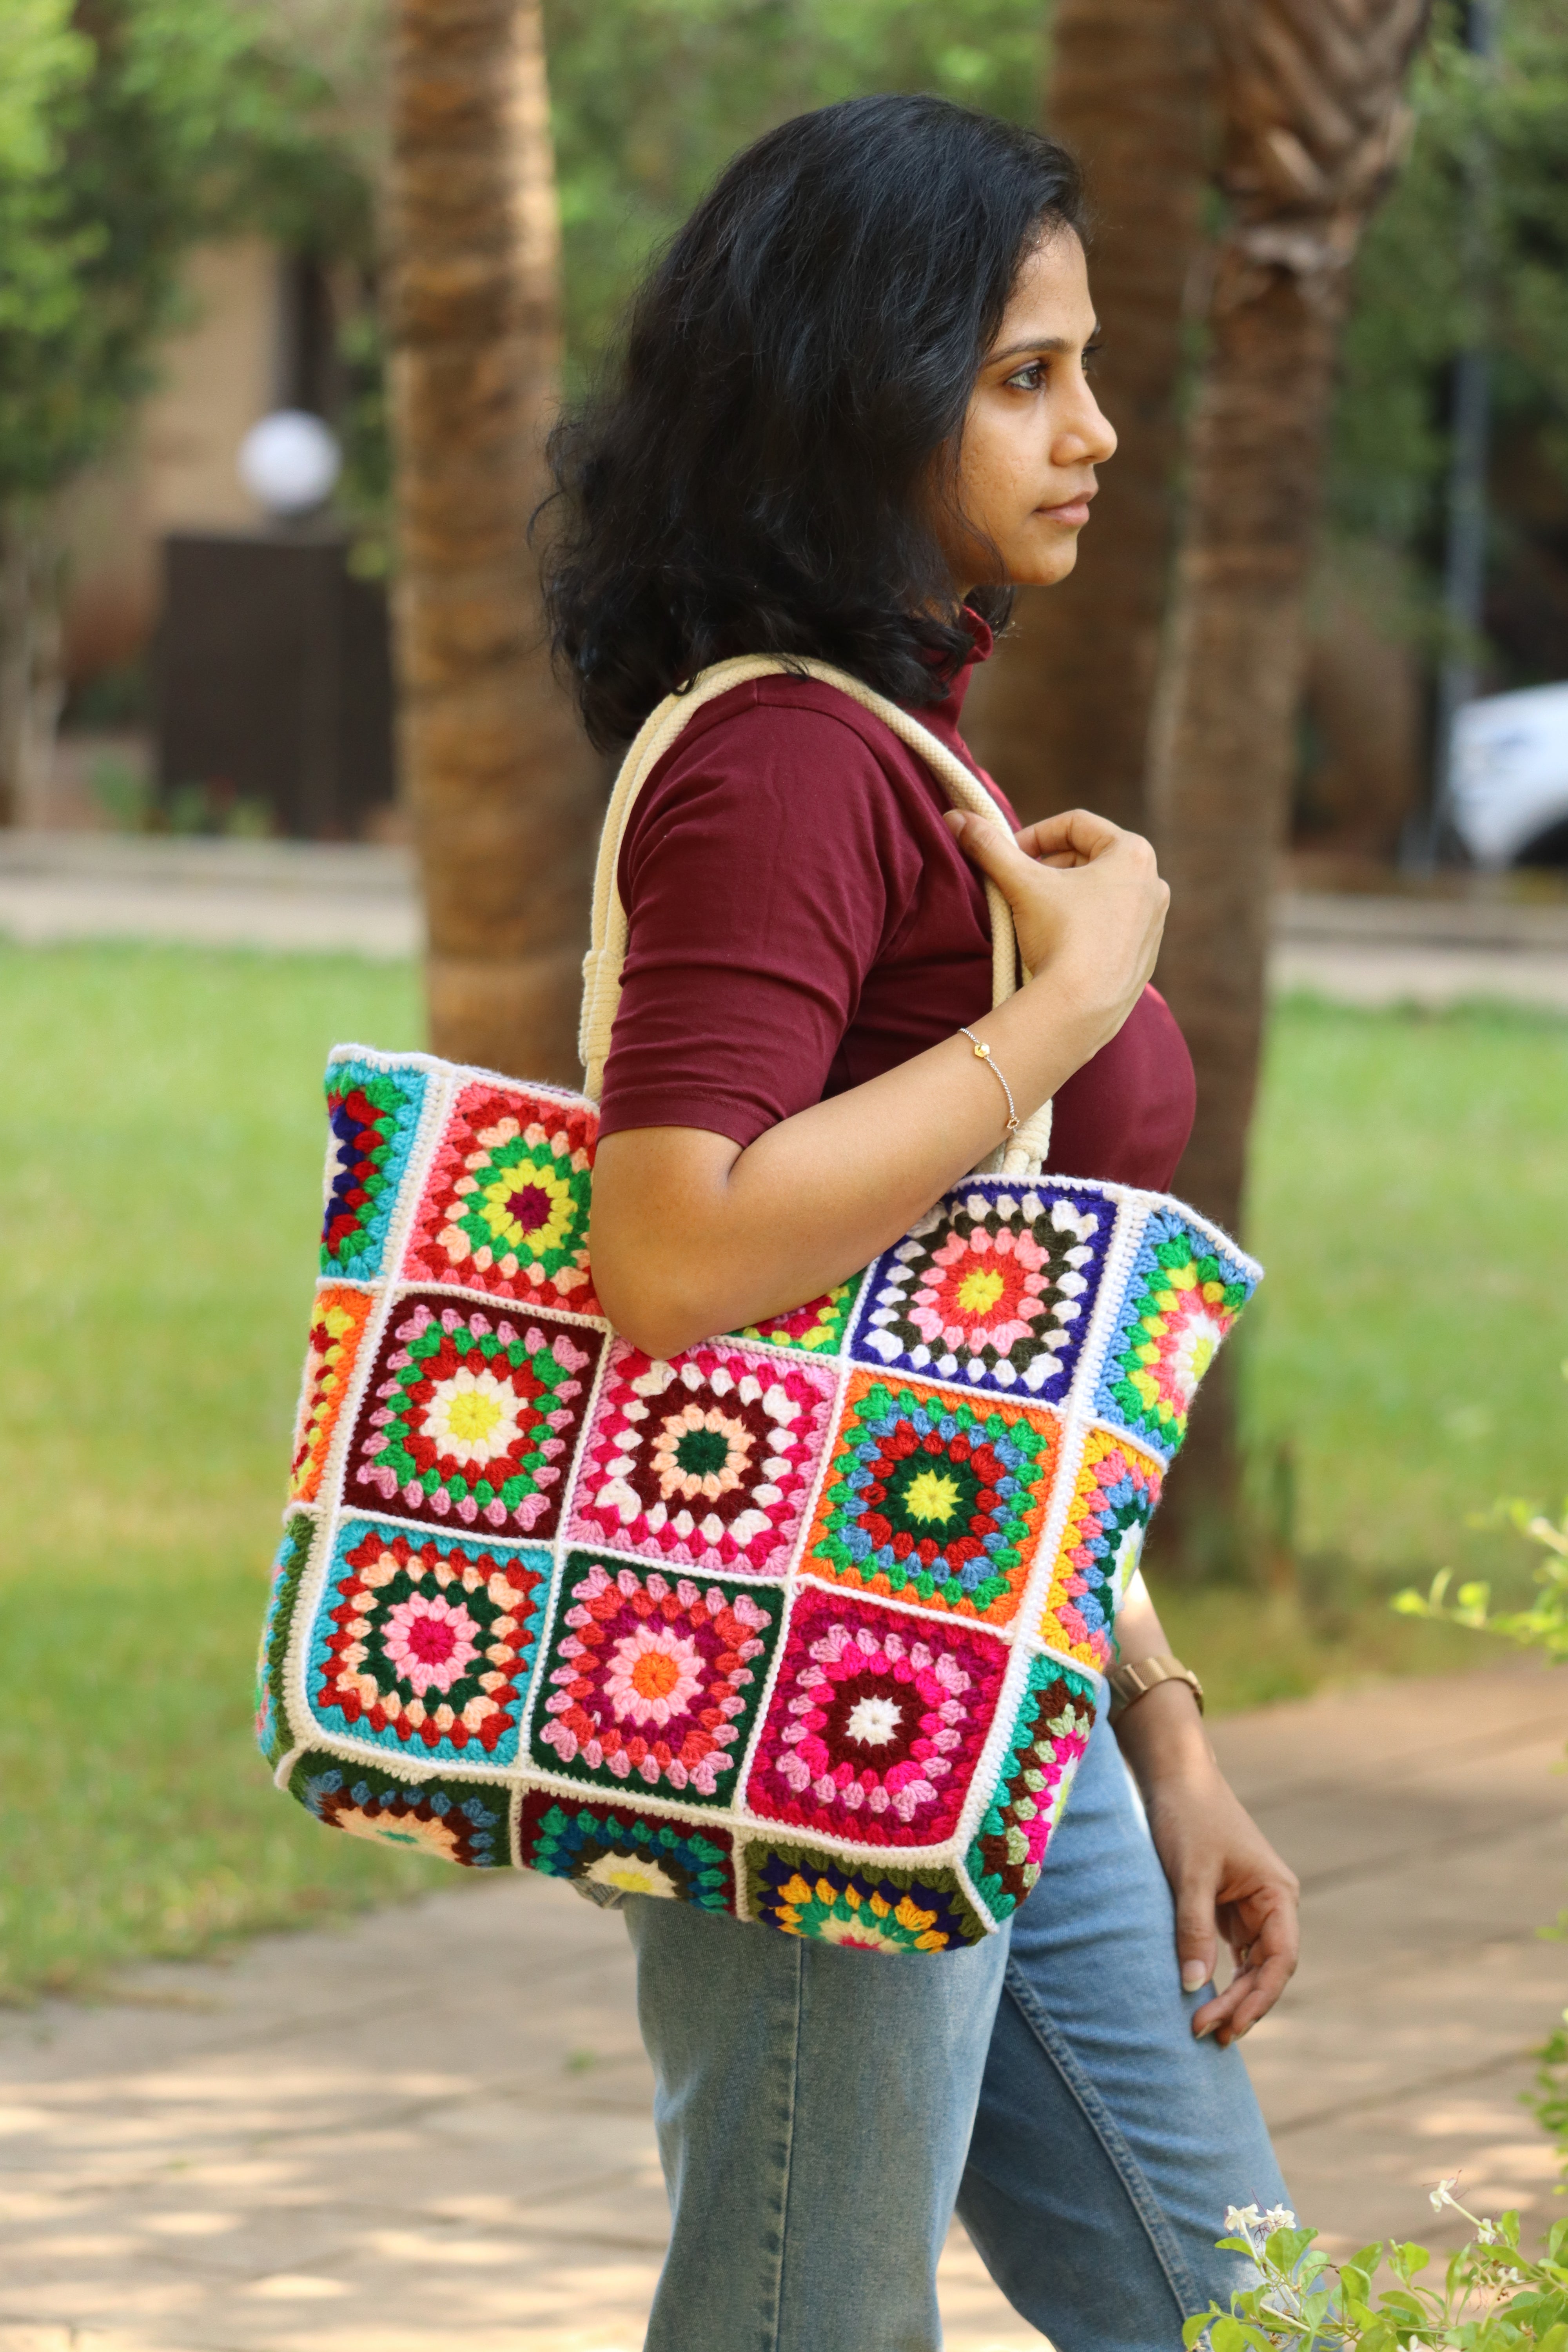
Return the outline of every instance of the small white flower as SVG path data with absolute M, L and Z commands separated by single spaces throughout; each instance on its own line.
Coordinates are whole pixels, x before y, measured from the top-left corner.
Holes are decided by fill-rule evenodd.
M 1242 2208 L 1227 2207 L 1225 2218 L 1226 2231 L 1249 2235 L 1261 2223 L 1261 2217 L 1256 2203 Z
M 1262 2217 L 1261 2227 L 1266 2236 L 1279 2229 L 1294 2229 L 1297 2225 L 1297 2217 L 1291 2209 L 1282 2205 L 1271 2208 Z
M 1445 2208 L 1456 2205 L 1456 2200 L 1452 2193 L 1458 2183 L 1459 2175 L 1443 2178 L 1429 2193 L 1429 2201 L 1434 2210 L 1440 2213 Z

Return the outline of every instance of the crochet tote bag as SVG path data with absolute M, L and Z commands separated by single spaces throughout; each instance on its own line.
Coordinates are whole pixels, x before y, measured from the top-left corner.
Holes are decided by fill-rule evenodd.
M 325 1218 L 287 1514 L 261 1648 L 258 1736 L 279 1781 L 323 1823 L 480 1868 L 523 1866 L 573 1880 L 600 1902 L 634 1890 L 869 1951 L 942 1953 L 992 1933 L 1034 1885 L 1103 1693 L 1114 1620 L 1199 1379 L 1261 1275 L 1225 1235 L 1176 1201 L 1118 1184 L 1042 1176 L 1049 1108 L 858 1276 L 796 1310 L 654 1361 L 612 1330 L 595 1299 L 586 1245 L 598 1099 L 627 937 L 616 853 L 637 790 L 683 725 L 710 698 L 783 662 L 725 662 L 652 714 L 620 772 L 600 850 L 582 1029 L 586 1095 L 348 1045 L 331 1055 Z M 796 663 L 869 708 L 925 758 L 957 805 L 995 813 L 976 778 L 910 715 L 826 665 Z M 1011 914 L 991 887 L 996 1003 L 1018 984 Z

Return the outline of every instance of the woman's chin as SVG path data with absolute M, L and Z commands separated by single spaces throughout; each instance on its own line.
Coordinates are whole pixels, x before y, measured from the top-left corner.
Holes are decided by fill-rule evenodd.
M 1010 583 L 1016 586 L 1050 586 L 1058 583 L 1070 574 L 1076 566 L 1079 550 L 1078 530 L 1058 530 L 1048 546 L 1033 546 L 1020 552 L 1020 560 L 1010 571 Z

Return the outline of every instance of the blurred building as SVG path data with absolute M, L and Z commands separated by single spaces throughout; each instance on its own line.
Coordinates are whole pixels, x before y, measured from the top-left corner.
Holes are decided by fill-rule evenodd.
M 121 737 L 148 736 L 159 795 L 189 823 L 222 822 L 226 809 L 243 805 L 249 822 L 279 832 L 343 837 L 377 830 L 394 797 L 390 683 L 384 591 L 353 574 L 347 536 L 327 515 L 281 529 L 241 483 L 236 460 L 246 433 L 278 408 L 302 408 L 331 420 L 341 395 L 330 289 L 318 266 L 253 238 L 199 250 L 187 272 L 191 322 L 161 351 L 158 384 L 120 451 L 75 487 L 68 502 L 68 584 L 64 633 L 68 726 Z

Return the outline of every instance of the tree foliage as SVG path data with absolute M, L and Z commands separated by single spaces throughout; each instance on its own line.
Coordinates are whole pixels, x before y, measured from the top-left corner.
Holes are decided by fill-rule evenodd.
M 1405 172 L 1370 230 L 1359 257 L 1336 418 L 1331 480 L 1331 516 L 1341 530 L 1400 548 L 1432 571 L 1438 559 L 1448 446 L 1446 404 L 1450 363 L 1461 350 L 1479 343 L 1494 353 L 1493 492 L 1499 516 L 1496 552 L 1506 562 L 1521 530 L 1568 521 L 1568 0 L 1501 0 L 1497 54 L 1489 61 L 1465 52 L 1455 9 L 1442 16 L 1415 78 L 1414 145 Z
M 0 21 L 0 499 L 45 496 L 103 451 L 150 381 L 155 341 L 181 315 L 180 263 L 194 242 L 247 226 L 267 226 L 289 242 L 368 240 L 369 211 L 364 178 L 318 121 L 327 96 L 319 76 L 273 47 L 270 16 L 228 0 L 8 0 Z
M 622 304 L 653 249 L 670 235 L 730 155 L 767 129 L 804 110 L 870 90 L 930 90 L 1016 120 L 1034 121 L 1039 109 L 1044 28 L 1049 12 L 1040 0 L 972 0 L 961 12 L 939 0 L 546 0 L 546 24 L 563 223 L 565 317 L 571 370 L 579 377 L 603 350 Z
M 0 24 L 0 497 L 47 491 L 100 452 L 153 376 L 158 338 L 180 319 L 180 258 L 195 239 L 261 226 L 287 246 L 370 267 L 375 187 L 384 161 L 384 0 L 6 0 Z M 1478 334 L 1494 348 L 1500 552 L 1544 519 L 1568 543 L 1568 0 L 1501 0 L 1500 53 L 1489 66 L 1463 52 L 1457 0 L 1449 0 L 1415 80 L 1413 152 L 1360 253 L 1335 416 L 1330 514 L 1337 531 L 1396 549 L 1431 580 L 1441 551 L 1447 364 Z M 1049 0 L 975 0 L 957 14 L 945 0 L 545 0 L 563 226 L 569 383 L 591 371 L 644 264 L 736 147 L 796 110 L 870 89 L 929 89 L 1022 121 L 1038 116 L 1051 13 Z M 379 346 L 369 310 L 345 314 L 350 399 L 379 417 Z M 355 495 L 367 509 L 385 492 L 377 463 Z

